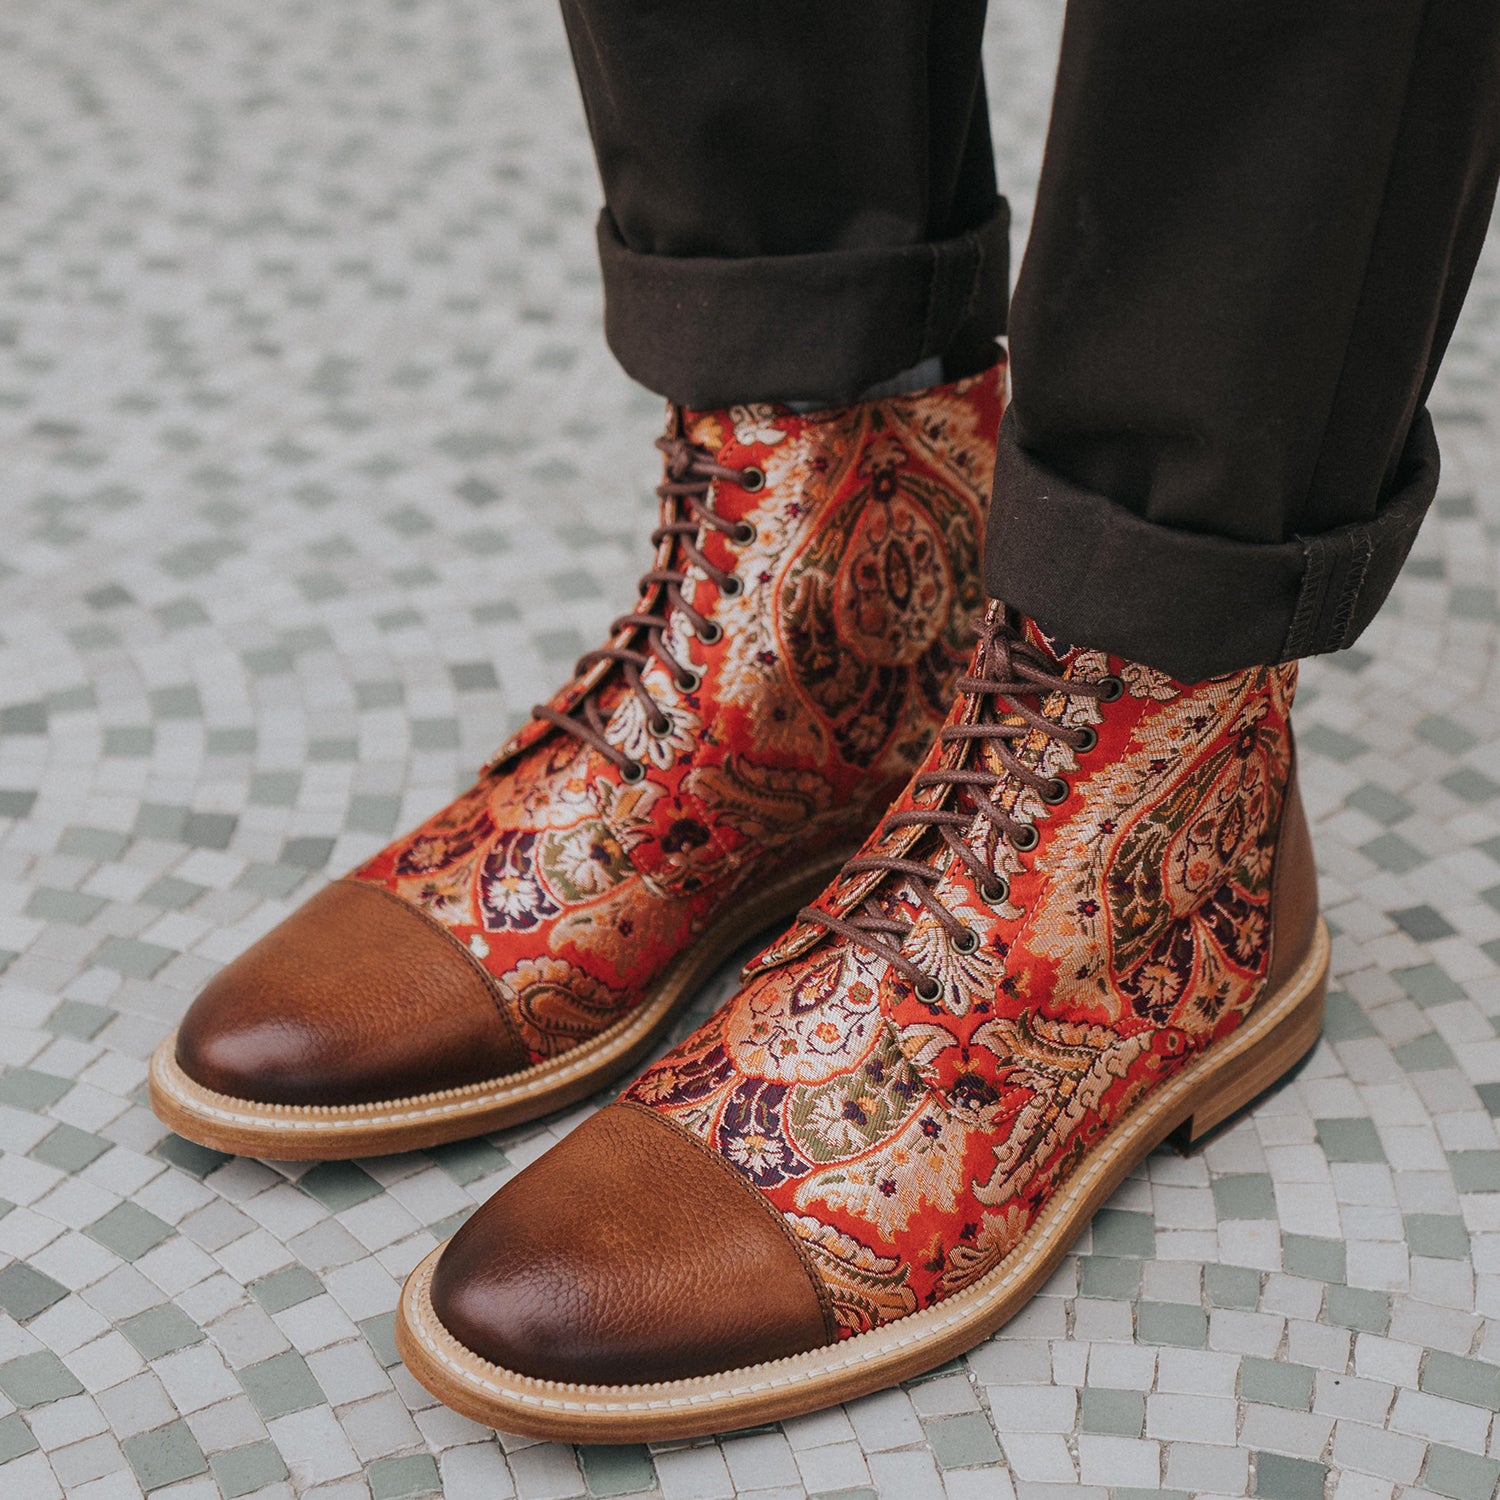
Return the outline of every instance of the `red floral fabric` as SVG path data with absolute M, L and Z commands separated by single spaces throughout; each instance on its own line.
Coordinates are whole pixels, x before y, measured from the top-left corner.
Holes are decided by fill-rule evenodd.
M 603 715 L 605 740 L 646 770 L 633 784 L 598 750 L 539 718 L 529 721 L 463 796 L 354 872 L 392 891 L 447 927 L 492 975 L 533 1062 L 562 1053 L 620 1020 L 733 893 L 859 840 L 922 755 L 941 721 L 983 605 L 978 552 L 1003 401 L 1004 366 L 931 391 L 805 415 L 766 405 L 685 414 L 685 436 L 723 467 L 764 473 L 759 490 L 717 479 L 708 502 L 719 517 L 744 524 L 739 540 L 704 526 L 697 547 L 742 586 L 729 594 L 665 537 L 653 566 L 687 572 L 682 595 L 721 632 L 706 642 L 677 610 L 664 639 L 674 658 L 702 675 L 690 689 L 654 658 L 641 675 L 663 721 L 652 734 L 649 714 L 611 662 L 584 673 L 551 700 L 558 711 L 577 711 L 591 695 Z M 637 612 L 665 608 L 660 584 L 650 586 Z M 681 518 L 679 499 L 663 499 L 664 524 Z
M 946 866 L 933 893 L 978 939 L 967 953 L 914 897 L 908 878 L 878 872 L 836 880 L 817 904 L 845 916 L 870 899 L 909 929 L 899 950 L 936 984 L 927 994 L 867 945 L 800 923 L 748 967 L 745 987 L 698 1031 L 643 1075 L 626 1095 L 691 1129 L 783 1213 L 826 1283 L 846 1337 L 935 1303 L 983 1276 L 1009 1252 L 1081 1156 L 1143 1094 L 1240 1021 L 1258 995 L 1267 966 L 1271 863 L 1289 771 L 1294 666 L 1267 667 L 1191 686 L 1098 652 L 1056 651 L 1067 678 L 1120 677 L 1125 691 L 1111 703 L 1055 691 L 1037 706 L 1046 718 L 1097 732 L 1097 744 L 1085 752 L 1034 729 L 1011 750 L 1025 764 L 1068 783 L 1065 801 L 1050 805 L 1012 774 L 996 801 L 1041 835 L 1035 849 L 1021 854 L 978 815 L 962 838 L 1009 891 L 994 905 L 961 862 L 926 829 L 876 830 L 861 853 L 897 854 Z M 999 773 L 991 740 L 932 746 L 922 769 L 976 764 Z M 911 784 L 893 811 L 969 793 L 916 791 Z M 973 722 L 979 703 L 960 695 L 949 722 Z

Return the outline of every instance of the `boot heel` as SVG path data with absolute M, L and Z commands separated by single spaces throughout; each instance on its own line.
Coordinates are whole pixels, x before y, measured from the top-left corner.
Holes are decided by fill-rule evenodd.
M 1327 986 L 1329 937 L 1320 919 L 1309 955 L 1279 995 L 1266 997 L 1261 1013 L 1245 1024 L 1243 1045 L 1226 1047 L 1217 1067 L 1204 1079 L 1200 1102 L 1186 1121 L 1173 1133 L 1172 1141 L 1183 1152 L 1265 1093 L 1312 1050 L 1321 1035 Z

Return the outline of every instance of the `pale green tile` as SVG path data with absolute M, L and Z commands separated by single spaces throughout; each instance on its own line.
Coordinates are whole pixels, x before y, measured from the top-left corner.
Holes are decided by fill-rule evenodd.
M 208 1464 L 200 1446 L 185 1421 L 179 1420 L 158 1429 L 125 1439 L 122 1444 L 125 1455 L 143 1489 L 148 1493 L 207 1471 Z
M 1149 1258 L 1155 1254 L 1155 1224 L 1152 1215 L 1137 1212 L 1113 1209 L 1104 1209 L 1095 1215 L 1092 1227 L 1092 1245 L 1094 1254 L 1103 1256 Z
M 1310 1409 L 1313 1394 L 1314 1370 L 1303 1365 L 1254 1357 L 1242 1359 L 1240 1374 L 1240 1396 L 1245 1401 L 1305 1411 Z
M 302 1266 L 291 1266 L 269 1274 L 252 1283 L 249 1289 L 258 1302 L 270 1313 L 278 1313 L 321 1294 L 324 1290 L 322 1283 L 311 1271 Z
M 89 1236 L 127 1260 L 136 1260 L 170 1237 L 175 1232 L 171 1226 L 157 1216 L 129 1201 L 119 1204 L 85 1230 Z
M 1270 1453 L 1259 1452 L 1252 1455 L 1256 1474 L 1253 1494 L 1263 1500 L 1324 1500 L 1325 1489 L 1328 1471 L 1325 1465 L 1311 1461 Z
M 1202 1307 L 1183 1304 L 1148 1302 L 1142 1301 L 1137 1308 L 1137 1342 L 1146 1345 L 1163 1345 L 1193 1348 L 1205 1347 L 1207 1339 L 1207 1316 Z
M 299 1187 L 331 1211 L 336 1213 L 352 1207 L 380 1193 L 380 1186 L 365 1172 L 352 1162 L 325 1162 L 313 1168 L 298 1180 Z
M 322 1390 L 302 1356 L 295 1351 L 287 1351 L 239 1371 L 240 1382 L 265 1421 L 324 1403 L 326 1399 Z
M 1088 1387 L 1080 1391 L 1079 1428 L 1081 1432 L 1139 1437 L 1143 1429 L 1145 1410 L 1145 1397 L 1141 1392 Z
M 978 1412 L 934 1419 L 924 1424 L 929 1446 L 940 1468 L 945 1469 L 969 1468 L 999 1464 L 1002 1458 L 1000 1447 L 987 1420 Z
M 51 1350 L 42 1350 L 0 1364 L 0 1390 L 18 1407 L 26 1409 L 83 1393 L 83 1385 Z
M 376 1460 L 367 1467 L 366 1476 L 371 1488 L 372 1500 L 402 1500 L 439 1493 L 441 1486 L 435 1459 L 427 1453 Z
M 637 1445 L 580 1446 L 575 1450 L 580 1463 L 589 1495 L 601 1498 L 635 1494 L 657 1488 L 657 1478 L 650 1452 L 646 1447 Z
M 1275 1196 L 1271 1179 L 1267 1174 L 1229 1174 L 1212 1180 L 1212 1193 L 1217 1217 L 1227 1220 L 1274 1220 L 1276 1216 Z
M 1450 1500 L 1493 1500 L 1500 1485 L 1500 1461 L 1434 1443 L 1429 1449 L 1422 1481 L 1427 1489 Z
M 145 1359 L 151 1360 L 202 1341 L 205 1336 L 199 1326 L 184 1312 L 174 1304 L 166 1303 L 127 1318 L 119 1323 L 119 1330 Z
M 66 1172 L 77 1172 L 112 1148 L 112 1143 L 68 1124 L 60 1124 L 27 1153 L 33 1158 Z
M 1342 1163 L 1372 1163 L 1386 1161 L 1373 1121 L 1365 1118 L 1347 1118 L 1337 1117 L 1317 1120 L 1316 1129 L 1319 1143 L 1330 1161 Z
M 1346 1278 L 1346 1248 L 1343 1242 L 1298 1235 L 1284 1232 L 1282 1236 L 1282 1251 L 1283 1267 L 1289 1274 L 1341 1284 Z
M 234 1500 L 289 1477 L 285 1464 L 273 1443 L 264 1441 L 211 1456 L 209 1463 L 224 1500 Z
M 1432 1351 L 1427 1354 L 1420 1379 L 1420 1388 L 1428 1393 L 1494 1411 L 1500 1412 L 1500 1367 L 1484 1361 L 1458 1357 L 1442 1351 Z
M 1383 1334 L 1389 1323 L 1389 1301 L 1386 1293 L 1335 1285 L 1329 1288 L 1327 1296 L 1327 1316 L 1331 1323 L 1351 1330 Z
M 1462 1260 L 1469 1256 L 1470 1246 L 1468 1233 L 1463 1219 L 1455 1215 L 1414 1214 L 1405 1216 L 1404 1222 L 1408 1248 L 1412 1255 L 1443 1259 Z
M 42 1272 L 21 1261 L 14 1261 L 0 1270 L 0 1308 L 17 1321 L 24 1323 L 67 1295 L 67 1288 Z

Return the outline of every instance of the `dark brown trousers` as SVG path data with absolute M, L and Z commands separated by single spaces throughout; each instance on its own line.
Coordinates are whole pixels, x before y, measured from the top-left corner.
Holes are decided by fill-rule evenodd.
M 1500 2 L 1479 0 L 1070 0 L 1033 229 L 1009 314 L 1014 401 L 1004 426 L 986 563 L 987 588 L 1061 638 L 1113 651 L 1190 679 L 1348 646 L 1383 602 L 1436 488 L 1438 457 L 1425 402 L 1488 226 L 1500 164 Z M 979 359 L 1006 324 L 1007 212 L 995 184 L 980 54 L 985 0 L 562 0 L 606 195 L 600 226 L 608 341 L 628 373 L 674 400 L 695 406 L 759 399 L 843 400 L 935 354 L 959 371 Z

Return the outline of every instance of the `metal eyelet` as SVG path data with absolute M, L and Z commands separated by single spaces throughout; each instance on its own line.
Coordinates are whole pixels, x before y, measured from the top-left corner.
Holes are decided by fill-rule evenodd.
M 706 621 L 704 625 L 696 631 L 698 640 L 705 645 L 716 645 L 723 637 L 723 628 L 713 621 Z
M 1070 789 L 1067 781 L 1060 777 L 1054 776 L 1047 781 L 1039 791 L 1039 796 L 1044 803 L 1051 806 L 1056 806 L 1065 801 L 1069 794 Z
M 764 471 L 756 465 L 743 468 L 740 472 L 738 481 L 739 487 L 747 493 L 756 493 L 765 487 L 766 479 Z
M 915 993 L 918 999 L 929 1004 L 934 1003 L 942 997 L 943 988 L 939 980 L 928 977 L 916 986 Z
M 643 780 L 646 774 L 644 765 L 637 761 L 629 761 L 620 771 L 622 780 L 627 784 L 636 785 Z
M 726 578 L 721 586 L 721 593 L 727 597 L 737 597 L 743 593 L 743 582 L 735 575 L 731 574 Z
M 690 694 L 697 691 L 702 682 L 702 674 L 695 670 L 686 670 L 678 675 L 675 679 L 675 684 L 679 692 L 683 694 Z
M 1019 852 L 1028 852 L 1035 849 L 1040 841 L 1040 834 L 1034 825 L 1023 825 L 1009 834 L 1008 839 L 1012 847 Z
M 657 739 L 664 739 L 671 735 L 673 728 L 672 721 L 665 716 L 655 719 L 649 720 L 646 727 L 648 734 Z
M 996 877 L 991 880 L 986 880 L 979 888 L 979 894 L 984 901 L 991 905 L 998 905 L 1006 900 L 1009 895 L 1009 884 L 1002 878 Z
M 971 929 L 967 929 L 960 935 L 952 939 L 952 946 L 955 952 L 964 955 L 973 954 L 980 947 L 980 939 L 977 933 Z
M 1077 732 L 1080 737 L 1079 742 L 1074 747 L 1076 752 L 1087 754 L 1096 748 L 1098 743 L 1098 736 L 1096 731 L 1090 726 L 1085 725 L 1078 728 Z
M 730 534 L 731 540 L 737 545 L 746 546 L 755 541 L 758 533 L 756 528 L 750 522 L 742 521 L 735 525 Z
M 1100 686 L 1103 690 L 1098 701 L 1107 703 L 1116 701 L 1122 697 L 1125 691 L 1125 684 L 1119 676 L 1111 674 L 1099 680 Z

